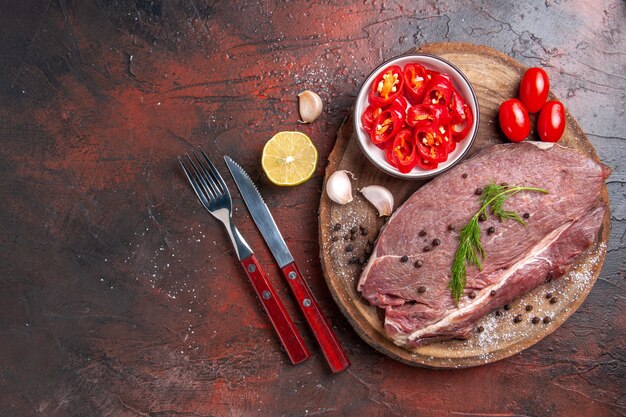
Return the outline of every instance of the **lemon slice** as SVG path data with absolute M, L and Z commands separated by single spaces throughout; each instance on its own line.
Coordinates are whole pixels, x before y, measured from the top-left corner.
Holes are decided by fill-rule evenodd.
M 318 153 L 316 148 L 309 137 L 303 133 L 295 131 L 284 131 L 276 134 L 266 143 L 263 149 L 261 164 L 264 171 L 268 178 L 273 184 L 281 186 L 294 186 L 302 183 L 313 177 L 317 163 Z

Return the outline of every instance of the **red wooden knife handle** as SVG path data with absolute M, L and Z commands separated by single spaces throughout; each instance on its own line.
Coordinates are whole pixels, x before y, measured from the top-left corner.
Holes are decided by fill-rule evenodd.
M 350 362 L 347 356 L 328 322 L 322 313 L 319 305 L 310 290 L 296 264 L 293 262 L 283 267 L 282 271 L 308 323 L 314 334 L 333 373 L 341 372 L 350 366 Z
M 304 361 L 310 356 L 310 354 L 302 338 L 287 312 L 281 301 L 278 297 L 272 285 L 254 255 L 240 261 L 257 294 L 260 301 L 268 315 L 273 326 L 280 340 L 288 355 L 290 360 L 294 365 Z

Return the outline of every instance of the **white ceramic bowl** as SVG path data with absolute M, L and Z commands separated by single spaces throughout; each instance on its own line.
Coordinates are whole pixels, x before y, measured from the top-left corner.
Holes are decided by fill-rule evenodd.
M 422 54 L 409 54 L 394 58 L 383 63 L 372 72 L 361 86 L 354 109 L 354 117 L 355 129 L 360 147 L 369 160 L 377 167 L 389 175 L 405 179 L 424 179 L 433 177 L 449 169 L 456 164 L 466 155 L 475 139 L 478 130 L 479 118 L 479 110 L 477 96 L 468 79 L 459 69 L 447 61 L 434 55 Z M 368 95 L 373 80 L 381 71 L 391 65 L 397 65 L 402 68 L 409 63 L 419 63 L 427 69 L 449 74 L 453 85 L 464 99 L 472 111 L 474 119 L 467 137 L 457 144 L 456 149 L 451 153 L 446 161 L 439 164 L 435 170 L 426 170 L 416 167 L 411 171 L 405 174 L 401 173 L 387 161 L 384 150 L 377 147 L 371 140 L 368 133 L 362 128 L 361 116 L 369 104 Z

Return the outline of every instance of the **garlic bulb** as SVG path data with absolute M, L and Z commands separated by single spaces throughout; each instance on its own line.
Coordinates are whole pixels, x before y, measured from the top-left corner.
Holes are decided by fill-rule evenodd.
M 363 195 L 378 211 L 380 217 L 385 216 L 389 216 L 393 212 L 394 200 L 393 196 L 389 190 L 384 187 L 376 185 L 372 185 L 362 188 L 360 191 Z
M 320 117 L 323 108 L 323 104 L 321 99 L 319 95 L 314 92 L 306 90 L 298 95 L 299 101 L 299 111 L 301 119 L 300 123 L 311 123 Z
M 345 170 L 339 170 L 331 174 L 326 183 L 326 191 L 329 198 L 333 201 L 339 204 L 347 204 L 353 200 L 351 183 L 348 174 L 354 179 L 354 175 L 350 172 Z

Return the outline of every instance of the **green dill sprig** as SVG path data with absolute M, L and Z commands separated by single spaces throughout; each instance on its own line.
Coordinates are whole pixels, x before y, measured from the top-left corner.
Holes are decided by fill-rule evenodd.
M 474 265 L 478 270 L 482 270 L 482 264 L 481 260 L 485 258 L 486 254 L 481 242 L 481 231 L 478 221 L 481 214 L 487 217 L 489 212 L 501 221 L 511 219 L 523 225 L 527 224 L 517 213 L 505 210 L 503 207 L 508 198 L 521 191 L 532 191 L 547 194 L 548 190 L 532 187 L 510 186 L 491 183 L 484 187 L 480 199 L 481 207 L 461 230 L 459 236 L 459 244 L 453 260 L 450 281 L 448 286 L 451 290 L 457 306 L 466 284 L 466 265 Z

